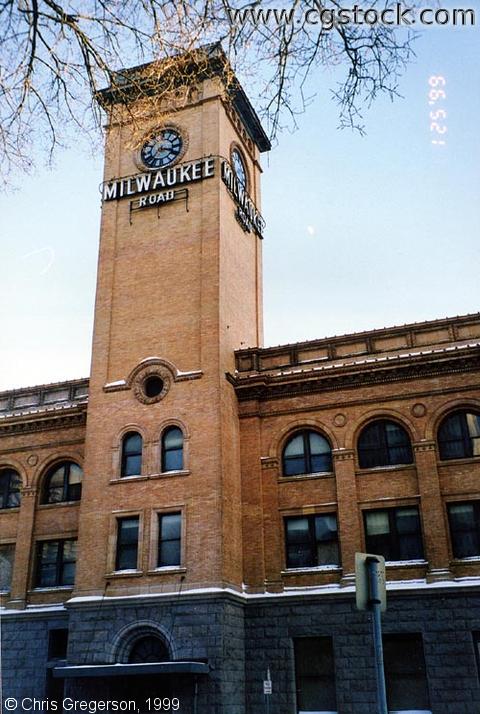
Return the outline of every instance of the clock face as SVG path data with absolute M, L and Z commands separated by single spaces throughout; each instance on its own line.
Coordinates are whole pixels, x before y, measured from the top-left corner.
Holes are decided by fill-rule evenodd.
M 237 149 L 233 149 L 231 155 L 233 167 L 236 177 L 239 182 L 244 189 L 248 188 L 247 187 L 247 175 L 245 166 L 244 161 L 240 153 Z
M 157 133 L 145 142 L 140 151 L 140 159 L 145 166 L 152 169 L 161 169 L 171 164 L 181 155 L 183 148 L 183 141 L 179 132 L 172 128 L 167 127 Z

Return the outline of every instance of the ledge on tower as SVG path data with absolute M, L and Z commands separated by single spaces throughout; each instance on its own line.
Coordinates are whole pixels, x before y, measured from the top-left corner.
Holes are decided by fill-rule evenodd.
M 271 150 L 271 144 L 258 116 L 233 71 L 226 55 L 219 43 L 213 43 L 168 58 L 143 64 L 130 68 L 125 68 L 111 74 L 111 86 L 97 92 L 96 99 L 105 111 L 117 104 L 127 104 L 138 99 L 163 93 L 186 84 L 196 84 L 200 81 L 215 77 L 222 80 L 232 105 L 241 119 L 250 137 L 261 152 Z

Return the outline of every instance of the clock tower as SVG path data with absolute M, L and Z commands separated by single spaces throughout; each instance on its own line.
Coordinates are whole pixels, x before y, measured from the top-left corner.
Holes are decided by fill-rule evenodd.
M 240 498 L 240 450 L 236 395 L 225 375 L 234 371 L 234 350 L 262 344 L 261 252 L 263 223 L 260 212 L 260 152 L 269 148 L 269 142 L 239 83 L 227 86 L 215 68 L 220 50 L 207 50 L 209 68 L 194 87 L 180 88 L 173 108 L 158 113 L 162 85 L 143 91 L 144 66 L 124 73 L 121 93 L 117 87 L 104 90 L 98 98 L 108 115 L 98 275 L 86 441 L 84 492 L 82 497 L 78 548 L 89 557 L 79 558 L 74 597 L 155 594 L 202 588 L 241 589 L 243 579 Z

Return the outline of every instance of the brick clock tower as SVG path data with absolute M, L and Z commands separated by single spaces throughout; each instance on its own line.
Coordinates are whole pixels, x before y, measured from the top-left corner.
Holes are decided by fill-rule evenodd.
M 160 121 L 147 105 L 140 142 L 133 139 L 139 124 L 111 121 L 120 100 L 114 90 L 106 90 L 99 99 L 111 115 L 107 135 L 93 347 L 85 449 L 84 483 L 79 521 L 77 572 L 71 607 L 93 639 L 98 623 L 96 610 L 85 610 L 85 604 L 102 596 L 111 623 L 117 598 L 133 598 L 141 610 L 148 603 L 148 613 L 130 613 L 124 624 L 138 631 L 138 620 L 156 636 L 161 628 L 168 648 L 172 620 L 181 619 L 177 597 L 182 594 L 181 611 L 202 608 L 205 634 L 227 646 L 225 629 L 218 626 L 218 614 L 226 602 L 215 597 L 201 606 L 184 595 L 188 591 L 241 591 L 243 577 L 239 422 L 235 391 L 225 374 L 235 371 L 234 350 L 262 344 L 262 317 L 260 180 L 259 153 L 269 148 L 269 142 L 249 102 L 239 85 L 227 98 L 223 80 L 213 72 L 188 94 L 188 101 Z M 213 659 L 205 636 L 197 647 L 191 635 L 184 651 L 168 652 L 167 659 Z M 99 650 L 92 662 L 118 661 L 118 655 Z M 71 628 L 71 659 L 86 662 L 80 651 L 75 655 L 75 630 Z M 170 694 L 191 697 L 190 685 L 180 686 Z M 118 694 L 118 680 L 105 680 L 102 686 Z M 142 67 L 128 74 L 141 85 Z M 74 680 L 69 691 L 78 691 L 79 680 Z M 90 680 L 81 692 L 92 693 Z M 152 607 L 159 595 L 162 608 Z M 221 686 L 216 701 L 223 702 Z M 138 99 L 132 90 L 131 105 Z M 244 686 L 239 674 L 237 687 Z
M 242 586 L 239 441 L 236 396 L 224 373 L 234 371 L 234 349 L 262 344 L 261 239 L 259 152 L 269 144 L 243 92 L 238 88 L 232 101 L 225 102 L 225 90 L 219 78 L 212 77 L 190 92 L 189 102 L 164 121 L 145 113 L 144 136 L 138 149 L 132 149 L 132 126 L 115 124 L 108 126 L 93 346 L 86 440 L 85 479 L 80 521 L 79 550 L 89 556 L 78 560 L 76 595 L 143 593 L 177 591 L 182 580 L 185 586 Z M 162 564 L 162 519 L 165 532 L 172 526 L 180 542 L 177 567 Z M 138 536 L 137 558 L 126 559 L 129 568 L 119 568 L 118 540 L 135 531 Z M 115 93 L 104 92 L 103 103 L 115 103 Z M 180 513 L 179 523 L 161 516 Z

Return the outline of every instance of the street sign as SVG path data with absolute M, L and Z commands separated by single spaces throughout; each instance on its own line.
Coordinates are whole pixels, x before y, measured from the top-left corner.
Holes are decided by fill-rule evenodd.
M 371 610 L 374 604 L 379 603 L 381 612 L 385 612 L 386 608 L 385 559 L 381 556 L 373 554 L 361 553 L 355 553 L 355 560 L 356 605 L 358 610 Z M 373 588 L 371 579 L 372 575 L 377 580 Z M 374 563 L 375 567 L 371 568 Z
M 270 680 L 264 680 L 263 683 L 263 691 L 264 695 L 271 695 L 272 693 L 272 681 Z

